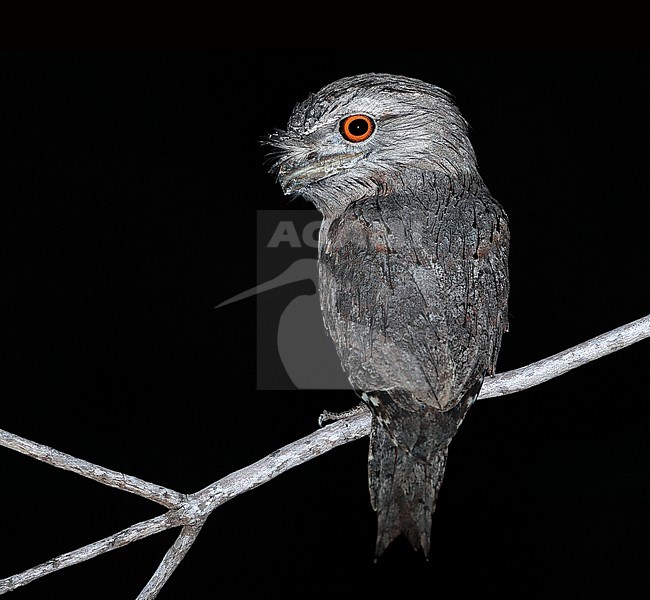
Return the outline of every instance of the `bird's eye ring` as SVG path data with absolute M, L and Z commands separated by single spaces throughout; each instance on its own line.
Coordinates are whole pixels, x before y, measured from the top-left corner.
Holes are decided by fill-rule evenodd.
M 344 118 L 340 123 L 339 130 L 341 134 L 347 141 L 355 143 L 364 141 L 370 137 L 374 132 L 375 126 L 374 120 L 364 114 L 356 114 Z

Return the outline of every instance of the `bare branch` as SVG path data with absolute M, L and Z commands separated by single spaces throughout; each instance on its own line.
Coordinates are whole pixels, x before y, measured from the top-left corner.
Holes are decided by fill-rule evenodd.
M 566 373 L 571 370 L 631 345 L 646 338 L 650 337 L 650 315 L 641 318 L 554 355 L 531 364 L 527 366 L 496 375 L 485 380 L 479 399 L 495 397 L 510 394 L 530 388 Z
M 185 556 L 200 532 L 203 523 L 196 525 L 187 525 L 182 528 L 181 532 L 163 559 L 157 570 L 138 596 L 136 600 L 152 600 L 157 597 L 159 592 Z
M 146 600 L 155 598 L 196 539 L 204 522 L 213 510 L 234 497 L 263 484 L 291 469 L 346 443 L 363 437 L 369 433 L 371 420 L 369 411 L 365 410 L 328 425 L 301 439 L 291 443 L 260 460 L 229 475 L 199 491 L 188 496 L 143 480 L 104 468 L 0 430 L 0 444 L 61 468 L 80 474 L 110 486 L 137 494 L 171 508 L 167 513 L 132 526 L 109 537 L 58 557 L 31 569 L 0 581 L 0 595 L 43 576 L 154 534 L 180 525 L 184 526 L 179 536 L 138 598 Z M 577 367 L 621 349 L 650 336 L 650 315 L 642 318 L 550 357 L 527 366 L 494 376 L 485 381 L 480 398 L 489 398 L 509 394 L 529 388 L 563 374 Z
M 370 427 L 370 414 L 365 412 L 356 416 L 333 423 L 276 451 L 257 462 L 227 476 L 196 493 L 188 496 L 181 506 L 162 515 L 139 523 L 95 543 L 65 554 L 23 572 L 0 581 L 0 595 L 43 576 L 160 532 L 184 524 L 189 531 L 179 537 L 142 593 L 157 593 L 183 557 L 198 534 L 204 521 L 214 509 L 227 501 L 272 479 L 292 468 L 308 461 L 338 446 L 367 435 Z
M 0 581 L 0 595 L 27 584 L 39 578 L 65 568 L 85 561 L 115 549 L 165 530 L 173 526 L 173 511 L 169 511 L 163 515 L 141 522 L 96 542 L 87 545 L 71 552 L 66 553 L 39 565 Z
M 182 504 L 185 499 L 183 494 L 156 484 L 97 465 L 19 436 L 0 429 L 0 446 L 4 446 L 31 457 L 56 467 L 73 472 L 108 486 L 136 494 L 169 508 L 173 508 Z
M 220 480 L 189 496 L 189 504 L 199 517 L 206 517 L 217 507 L 237 496 L 261 485 L 289 470 L 344 444 L 363 437 L 369 433 L 370 425 L 370 411 L 364 411 L 357 415 L 339 420 L 289 444 L 252 464 L 228 475 Z

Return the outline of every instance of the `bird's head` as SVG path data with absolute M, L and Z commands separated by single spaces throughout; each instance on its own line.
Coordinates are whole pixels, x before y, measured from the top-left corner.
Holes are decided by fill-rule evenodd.
M 351 201 L 393 192 L 403 184 L 406 177 L 419 176 L 419 172 L 442 172 L 454 177 L 477 173 L 475 155 L 467 134 L 467 124 L 448 93 L 440 88 L 416 79 L 395 75 L 370 73 L 341 79 L 326 86 L 296 106 L 290 118 L 286 131 L 275 131 L 266 142 L 276 148 L 274 169 L 285 194 L 303 195 L 328 217 L 340 214 Z

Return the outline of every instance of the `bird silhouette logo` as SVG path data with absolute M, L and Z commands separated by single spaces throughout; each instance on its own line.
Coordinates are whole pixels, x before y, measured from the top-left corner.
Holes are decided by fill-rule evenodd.
M 218 309 L 255 297 L 257 298 L 258 323 L 277 320 L 277 327 L 258 328 L 258 332 L 274 331 L 275 342 L 260 344 L 264 349 L 261 356 L 258 346 L 258 389 L 351 389 L 333 344 L 323 325 L 318 292 L 317 241 L 314 237 L 320 225 L 320 214 L 316 211 L 258 211 L 258 279 L 262 280 L 259 284 L 217 304 Z M 278 358 L 291 384 L 278 384 L 278 374 L 273 372 Z M 268 348 L 276 350 L 279 357 L 268 357 Z M 311 282 L 313 285 L 295 285 L 300 282 Z M 280 290 L 291 285 L 289 293 Z M 278 309 L 278 302 L 285 305 Z

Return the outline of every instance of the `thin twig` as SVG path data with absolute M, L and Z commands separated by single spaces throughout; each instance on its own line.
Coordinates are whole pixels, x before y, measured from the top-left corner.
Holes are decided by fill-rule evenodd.
M 0 429 L 0 446 L 4 446 L 56 467 L 73 472 L 108 486 L 120 489 L 143 497 L 169 508 L 173 508 L 183 504 L 185 499 L 184 495 L 172 490 L 120 472 L 105 468 L 19 436 Z
M 136 600 L 154 600 L 164 585 L 180 563 L 182 561 L 199 534 L 203 523 L 196 525 L 187 525 L 182 528 L 179 535 L 164 557 L 159 566 L 152 577 L 140 593 Z
M 348 442 L 361 438 L 369 433 L 371 418 L 367 410 L 328 425 L 303 438 L 285 446 L 253 464 L 231 474 L 195 493 L 187 496 L 160 486 L 104 468 L 0 430 L 0 444 L 58 467 L 78 473 L 104 484 L 131 492 L 173 508 L 163 515 L 144 521 L 104 539 L 58 557 L 31 569 L 0 581 L 0 595 L 45 575 L 80 562 L 164 530 L 183 525 L 183 530 L 140 595 L 141 600 L 154 598 L 179 564 L 198 535 L 203 523 L 213 510 L 227 501 L 266 482 L 291 469 Z M 486 380 L 479 398 L 488 398 L 509 394 L 535 386 L 575 368 L 621 349 L 650 336 L 650 315 L 642 318 L 555 355 L 522 368 L 496 375 Z

